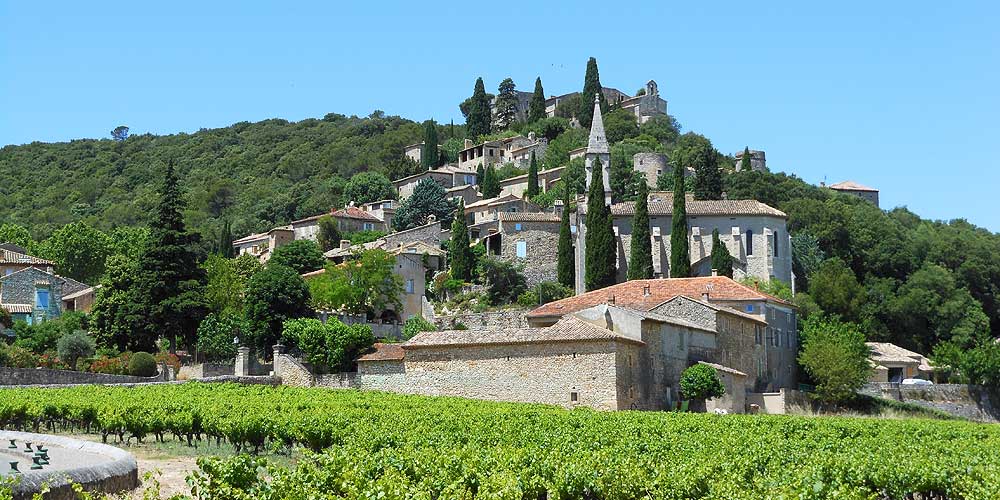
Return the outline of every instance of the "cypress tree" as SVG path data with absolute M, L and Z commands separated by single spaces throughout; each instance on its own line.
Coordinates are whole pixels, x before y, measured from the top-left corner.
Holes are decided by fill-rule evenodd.
M 720 240 L 718 229 L 714 229 L 712 239 L 711 266 L 717 271 L 718 275 L 723 276 L 733 277 L 733 259 L 728 249 Z
M 485 168 L 485 171 L 481 188 L 481 192 L 484 198 L 493 198 L 499 196 L 501 188 L 497 174 L 492 164 Z
M 640 182 L 638 195 L 635 204 L 635 212 L 632 224 L 631 249 L 627 279 L 631 280 L 638 279 L 649 279 L 653 277 L 653 270 L 651 241 L 648 208 L 648 188 L 645 182 Z
M 484 168 L 482 163 L 479 163 L 476 169 L 476 183 L 481 186 L 485 179 L 485 173 Z
M 694 151 L 695 172 L 694 193 L 696 199 L 701 200 L 720 200 L 723 188 L 722 174 L 717 161 L 717 156 L 713 147 L 702 147 Z
M 424 144 L 421 153 L 421 166 L 426 170 L 434 168 L 438 165 L 439 155 L 439 141 L 436 124 L 433 120 L 428 120 L 424 122 Z
M 610 212 L 610 208 L 605 204 L 604 193 L 604 187 L 601 160 L 595 160 L 593 167 L 591 185 L 587 201 L 588 205 L 586 225 L 586 247 L 585 286 L 587 291 L 603 288 L 615 284 L 616 266 L 616 244 Z
M 564 205 L 562 214 L 558 244 L 557 278 L 559 283 L 571 288 L 575 288 L 575 257 L 570 224 L 570 188 L 568 184 L 564 183 Z
M 199 256 L 196 250 L 199 240 L 199 236 L 186 230 L 182 214 L 185 207 L 172 164 L 169 164 L 166 171 L 156 216 L 150 225 L 150 235 L 139 266 L 140 271 L 136 284 L 136 304 L 139 315 L 144 320 L 130 343 L 132 349 L 156 353 L 156 340 L 161 335 L 170 341 L 170 351 L 174 352 L 179 339 L 188 347 L 193 347 L 198 326 L 207 311 L 203 293 L 206 276 L 205 272 L 199 265 Z
M 451 246 L 450 244 L 451 272 L 452 278 L 465 281 L 470 279 L 473 266 L 474 258 L 472 251 L 469 245 L 469 235 L 464 210 L 464 200 L 459 198 L 459 202 L 451 228 Z
M 539 189 L 538 170 L 535 151 L 532 151 L 531 154 L 527 180 L 528 184 L 527 183 L 526 197 L 530 199 L 538 195 L 540 190 Z
M 751 162 L 750 157 L 750 152 L 748 146 L 746 146 L 741 159 L 741 171 L 746 170 L 752 170 Z
M 602 90 L 602 86 L 600 82 L 598 68 L 596 59 L 592 57 L 588 60 L 582 96 L 580 102 L 581 109 L 578 110 L 576 117 L 583 128 L 590 129 L 593 118 L 593 99 L 595 94 L 599 95 L 601 110 L 602 114 L 607 112 L 608 108 L 608 104 Z
M 671 255 L 669 276 L 673 278 L 680 277 L 688 277 L 690 273 L 690 256 L 686 210 L 686 203 L 684 177 L 684 156 L 677 151 L 677 157 L 673 169 L 673 177 L 674 181 L 673 198 L 671 240 Z
M 528 122 L 533 123 L 545 118 L 546 117 L 545 104 L 545 98 L 542 83 L 539 76 L 536 80 L 533 94 L 529 106 Z
M 480 136 L 485 135 L 490 133 L 491 114 L 491 107 L 482 78 L 480 77 L 476 81 L 467 119 L 467 136 L 475 141 Z
M 221 256 L 227 258 L 231 258 L 234 256 L 233 241 L 234 240 L 231 228 L 231 223 L 227 218 L 223 224 L 220 234 L 219 247 L 216 253 Z

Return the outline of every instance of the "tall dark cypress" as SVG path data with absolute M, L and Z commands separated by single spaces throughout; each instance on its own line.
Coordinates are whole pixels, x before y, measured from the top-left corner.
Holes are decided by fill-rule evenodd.
M 640 182 L 637 197 L 635 204 L 635 214 L 632 222 L 631 251 L 627 276 L 628 280 L 641 279 L 649 279 L 653 277 L 652 247 L 650 233 L 648 206 L 648 188 L 645 182 Z
M 546 117 L 544 92 L 540 76 L 536 80 L 533 94 L 529 105 L 528 122 L 533 123 Z
M 592 57 L 588 60 L 581 103 L 576 116 L 582 127 L 589 129 L 591 126 L 593 118 L 593 99 L 595 94 L 599 95 L 600 103 L 602 114 L 607 112 L 608 108 L 608 104 L 606 98 L 603 93 L 596 59 Z
M 587 291 L 603 288 L 615 284 L 616 272 L 616 242 L 609 207 L 605 204 L 602 165 L 600 160 L 595 160 L 591 180 L 591 184 L 587 202 L 586 234 L 585 239 L 586 244 L 585 287 Z
M 676 156 L 673 168 L 673 177 L 674 181 L 672 214 L 670 276 L 671 278 L 686 277 L 690 276 L 690 256 L 686 210 L 686 202 L 684 176 L 685 159 L 681 153 L 675 150 Z
M 531 152 L 527 181 L 527 188 L 525 194 L 528 199 L 532 198 L 538 195 L 540 191 L 539 187 L 538 170 L 535 151 Z
M 467 119 L 467 136 L 471 139 L 475 140 L 479 137 L 490 133 L 491 119 L 491 107 L 482 78 L 480 77 L 476 81 Z
M 568 184 L 564 184 L 564 202 L 559 235 L 558 246 L 557 276 L 558 282 L 568 287 L 575 288 L 575 256 L 570 223 L 570 194 L 571 190 Z
M 428 120 L 424 122 L 424 144 L 421 153 L 421 165 L 425 170 L 434 168 L 438 166 L 439 154 L 439 140 L 435 120 Z
M 175 351 L 179 339 L 186 347 L 193 347 L 198 324 L 207 312 L 203 292 L 206 277 L 205 272 L 199 265 L 199 256 L 196 249 L 199 239 L 197 234 L 190 233 L 186 230 L 182 215 L 185 205 L 180 192 L 172 163 L 167 167 L 156 217 L 150 225 L 150 234 L 144 254 L 140 261 L 140 273 L 136 285 L 137 308 L 144 320 L 140 329 L 130 343 L 132 349 L 156 353 L 156 339 L 161 335 L 169 340 L 171 352 Z
M 752 170 L 750 152 L 748 146 L 746 146 L 741 159 L 741 171 L 746 170 Z
M 702 147 L 692 152 L 694 157 L 695 171 L 694 194 L 696 199 L 701 200 L 716 200 L 721 199 L 723 187 L 722 173 L 718 164 L 716 152 L 713 147 Z
M 459 202 L 451 228 L 450 260 L 452 278 L 460 280 L 470 280 L 474 261 L 473 253 L 469 245 L 469 235 L 464 210 L 464 200 L 460 198 Z
M 492 164 L 485 168 L 482 184 L 480 188 L 481 193 L 484 198 L 494 198 L 500 195 L 501 189 L 500 182 L 495 169 Z
M 216 252 L 219 255 L 226 258 L 231 258 L 234 256 L 233 241 L 234 240 L 231 226 L 231 222 L 227 219 L 225 219 L 220 234 L 219 246 Z
M 485 171 L 482 163 L 477 165 L 476 172 L 476 184 L 481 187 L 485 179 Z
M 718 275 L 723 276 L 733 277 L 733 259 L 728 249 L 721 241 L 718 229 L 714 229 L 712 239 L 711 265 L 713 269 L 717 271 Z

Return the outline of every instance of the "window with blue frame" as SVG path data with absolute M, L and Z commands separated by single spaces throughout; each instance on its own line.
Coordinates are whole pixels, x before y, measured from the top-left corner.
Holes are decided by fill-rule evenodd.
M 37 288 L 36 291 L 36 309 L 49 309 L 49 289 L 45 288 Z

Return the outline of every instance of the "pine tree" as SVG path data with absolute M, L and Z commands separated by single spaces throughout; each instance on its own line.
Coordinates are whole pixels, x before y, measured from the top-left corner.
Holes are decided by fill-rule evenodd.
M 746 170 L 747 171 L 752 170 L 750 152 L 748 146 L 745 146 L 745 149 L 741 158 L 741 162 L 740 169 L 742 171 Z
M 474 256 L 470 247 L 469 235 L 464 210 L 464 200 L 459 198 L 459 202 L 451 228 L 450 262 L 452 278 L 465 281 L 471 279 L 474 265 Z
M 500 182 L 495 169 L 492 164 L 485 168 L 485 171 L 481 188 L 481 193 L 483 197 L 487 199 L 499 196 L 501 189 Z
M 421 166 L 426 170 L 434 168 L 438 165 L 439 153 L 439 141 L 436 123 L 432 120 L 428 120 L 424 122 L 424 144 L 421 153 Z
M 616 272 L 616 244 L 610 212 L 610 208 L 605 204 L 603 175 L 601 161 L 595 160 L 593 167 L 590 190 L 588 194 L 588 205 L 586 225 L 586 245 L 585 286 L 587 291 L 603 288 L 614 284 Z
M 649 279 L 653 277 L 652 249 L 648 209 L 648 187 L 644 181 L 639 186 L 639 190 L 635 204 L 635 213 L 632 224 L 631 251 L 627 276 L 628 280 L 641 279 Z
M 161 335 L 169 340 L 171 353 L 175 351 L 179 338 L 186 347 L 193 347 L 198 324 L 207 312 L 203 292 L 206 276 L 205 272 L 199 265 L 199 256 L 195 249 L 199 241 L 198 235 L 187 232 L 182 215 L 185 205 L 178 186 L 178 181 L 171 163 L 167 168 L 156 216 L 150 226 L 150 234 L 145 251 L 140 261 L 136 291 L 137 309 L 144 320 L 129 345 L 134 349 L 149 352 L 155 352 L 157 338 Z
M 535 152 L 532 150 L 530 159 L 527 182 L 528 181 L 526 192 L 526 197 L 530 199 L 538 195 L 540 191 L 539 186 L 538 173 L 538 169 Z
M 480 76 L 476 81 L 467 119 L 467 136 L 474 140 L 480 136 L 485 135 L 490 133 L 491 109 L 489 98 L 486 93 L 482 78 Z
M 696 199 L 701 200 L 720 200 L 723 188 L 722 174 L 717 161 L 716 151 L 710 147 L 701 147 L 692 152 L 695 171 L 694 194 Z
M 603 93 L 596 59 L 592 57 L 588 61 L 585 75 L 585 79 L 580 108 L 576 115 L 577 119 L 582 127 L 589 129 L 593 119 L 593 99 L 595 95 L 599 95 L 602 114 L 607 112 L 608 108 L 608 104 L 606 98 Z
M 516 121 L 518 109 L 518 101 L 515 84 L 511 78 L 507 78 L 502 81 L 498 87 L 498 94 L 496 99 L 495 116 L 495 125 L 494 130 L 506 130 Z
M 545 98 L 542 83 L 540 77 L 536 79 L 533 95 L 529 105 L 528 123 L 533 123 L 545 118 L 546 117 L 545 102 Z
M 690 276 L 690 256 L 686 210 L 686 202 L 684 178 L 684 156 L 677 151 L 673 172 L 674 185 L 673 194 L 670 273 L 670 278 L 686 277 Z
M 728 249 L 721 241 L 718 229 L 714 229 L 712 239 L 711 265 L 713 269 L 717 271 L 718 275 L 723 276 L 733 277 L 733 259 Z
M 568 185 L 564 184 L 564 202 L 559 235 L 558 246 L 557 277 L 559 283 L 570 288 L 575 288 L 575 256 L 570 223 L 570 190 Z

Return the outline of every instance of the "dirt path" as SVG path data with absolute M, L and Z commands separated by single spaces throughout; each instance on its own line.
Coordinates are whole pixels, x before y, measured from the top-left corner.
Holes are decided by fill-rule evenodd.
M 173 457 L 155 456 L 151 457 L 139 450 L 131 450 L 136 456 L 139 472 L 139 477 L 142 482 L 141 486 L 133 492 L 132 499 L 142 499 L 144 492 L 148 489 L 155 488 L 156 482 L 159 483 L 160 498 L 168 498 L 176 494 L 190 495 L 190 490 L 185 480 L 188 475 L 197 468 L 195 457 Z M 148 480 L 143 480 L 149 472 L 153 473 Z

